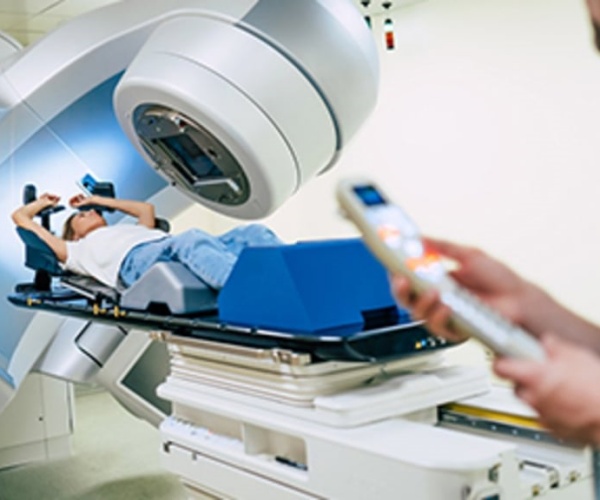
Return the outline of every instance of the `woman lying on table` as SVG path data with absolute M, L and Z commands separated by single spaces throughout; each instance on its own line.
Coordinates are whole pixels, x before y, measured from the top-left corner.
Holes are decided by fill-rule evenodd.
M 126 287 L 130 286 L 157 262 L 174 261 L 182 263 L 194 274 L 208 285 L 216 289 L 222 288 L 242 250 L 250 246 L 271 246 L 283 244 L 269 228 L 256 224 L 240 227 L 216 237 L 198 229 L 192 229 L 178 235 L 170 235 L 155 228 L 155 209 L 151 203 L 96 196 L 76 195 L 69 200 L 70 206 L 78 210 L 65 221 L 62 238 L 56 236 L 35 221 L 34 216 L 46 208 L 57 205 L 60 199 L 57 195 L 47 193 L 12 212 L 12 219 L 17 226 L 32 231 L 52 249 L 66 270 L 79 274 L 90 276 L 113 288 L 119 284 Z M 137 219 L 137 224 L 121 224 L 109 225 L 104 217 L 90 206 L 100 206 L 120 211 Z

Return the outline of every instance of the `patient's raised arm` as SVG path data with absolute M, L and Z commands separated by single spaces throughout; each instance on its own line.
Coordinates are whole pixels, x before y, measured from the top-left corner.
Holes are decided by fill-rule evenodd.
M 90 205 L 97 205 L 120 211 L 137 219 L 138 223 L 149 228 L 154 228 L 155 224 L 155 207 L 150 203 L 141 201 L 120 199 L 116 198 L 106 197 L 96 195 L 86 196 L 80 194 L 74 196 L 69 200 L 69 204 L 74 208 L 81 208 Z
M 12 220 L 17 226 L 31 231 L 44 241 L 53 251 L 60 262 L 65 262 L 67 257 L 67 249 L 64 241 L 36 222 L 33 218 L 40 212 L 49 207 L 56 206 L 60 200 L 59 196 L 48 193 L 44 193 L 35 200 L 16 209 L 12 214 Z

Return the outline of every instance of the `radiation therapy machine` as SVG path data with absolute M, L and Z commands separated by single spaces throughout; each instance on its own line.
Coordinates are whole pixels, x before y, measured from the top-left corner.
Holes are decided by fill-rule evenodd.
M 590 450 L 558 441 L 540 427 L 532 411 L 515 400 L 508 389 L 492 388 L 484 368 L 451 365 L 444 360 L 450 345 L 431 334 L 394 303 L 384 270 L 358 239 L 308 242 L 244 250 L 223 290 L 212 290 L 177 263 L 157 263 L 129 289 L 110 289 L 87 278 L 64 273 L 51 250 L 32 233 L 14 229 L 6 217 L 0 221 L 2 292 L 9 300 L 0 304 L 0 419 L 16 410 L 30 378 L 42 374 L 52 380 L 101 384 L 133 414 L 160 427 L 164 467 L 180 477 L 191 498 L 274 499 L 326 499 L 497 500 L 594 498 L 594 462 Z M 257 219 L 272 213 L 309 179 L 330 169 L 375 105 L 379 80 L 377 47 L 356 5 L 348 0 L 123 0 L 68 22 L 25 50 L 6 38 L 0 46 L 0 206 L 6 215 L 42 190 L 69 194 L 77 182 L 92 192 L 153 201 L 162 216 L 170 218 L 195 202 L 237 219 Z M 38 213 L 40 223 L 53 230 L 64 213 Z M 112 223 L 120 223 L 118 214 L 105 214 Z

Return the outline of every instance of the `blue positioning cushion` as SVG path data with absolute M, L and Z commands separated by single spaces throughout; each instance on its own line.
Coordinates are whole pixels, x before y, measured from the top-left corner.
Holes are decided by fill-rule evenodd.
M 394 324 L 410 322 L 410 318 L 407 312 L 399 308 L 392 296 L 386 270 L 375 258 L 360 239 L 309 242 L 273 247 L 253 247 L 244 249 L 218 298 L 220 320 L 226 323 L 250 327 L 305 334 L 347 336 L 365 329 L 365 318 L 382 311 L 393 311 Z

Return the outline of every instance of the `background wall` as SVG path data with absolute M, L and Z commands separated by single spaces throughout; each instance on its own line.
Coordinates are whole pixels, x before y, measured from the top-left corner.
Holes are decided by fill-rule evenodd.
M 379 105 L 365 127 L 352 142 L 336 168 L 307 186 L 266 222 L 289 241 L 352 235 L 355 231 L 338 216 L 333 197 L 334 182 L 344 175 L 367 174 L 380 180 L 392 196 L 412 214 L 426 233 L 481 246 L 550 290 L 559 299 L 591 319 L 600 322 L 600 194 L 600 57 L 593 48 L 591 31 L 583 0 L 429 0 L 393 11 L 397 44 L 396 51 L 384 53 L 381 29 L 383 18 L 373 18 L 373 31 L 382 50 L 382 84 Z M 175 228 L 198 223 L 217 233 L 238 223 L 194 207 L 176 221 Z

